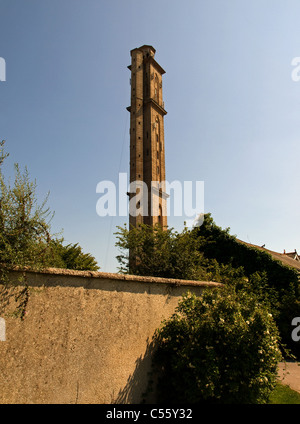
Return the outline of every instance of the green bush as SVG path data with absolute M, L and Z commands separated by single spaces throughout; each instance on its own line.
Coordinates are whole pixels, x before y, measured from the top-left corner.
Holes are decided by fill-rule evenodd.
M 18 164 L 15 164 L 15 177 L 12 185 L 5 177 L 1 166 L 8 156 L 4 149 L 5 145 L 5 141 L 0 141 L 0 280 L 8 282 L 7 277 L 7 272 L 1 265 L 8 267 L 17 265 L 22 267 L 27 266 L 37 269 L 48 267 L 56 267 L 80 270 L 98 270 L 99 268 L 94 257 L 88 253 L 84 253 L 78 243 L 74 244 L 63 245 L 63 238 L 59 239 L 51 235 L 51 228 L 50 224 L 53 214 L 46 205 L 47 201 L 47 196 L 42 204 L 38 204 L 36 193 L 37 183 L 30 180 L 27 168 L 22 173 Z
M 264 305 L 258 302 L 256 297 L 248 295 L 246 291 L 236 291 L 233 286 L 225 286 L 221 289 L 205 291 L 200 298 L 190 294 L 184 296 L 180 302 L 174 315 L 168 320 L 164 322 L 162 328 L 157 331 L 156 337 L 157 347 L 154 362 L 158 376 L 158 402 L 191 403 L 266 403 L 276 383 L 277 364 L 281 359 L 278 331 L 272 316 Z
M 267 278 L 269 287 L 275 288 L 278 294 L 283 295 L 292 287 L 299 296 L 298 272 L 294 269 L 285 265 L 278 260 L 273 259 L 269 253 L 247 245 L 238 241 L 235 236 L 229 234 L 229 228 L 223 229 L 215 224 L 210 214 L 206 214 L 204 221 L 201 227 L 195 229 L 201 239 L 200 250 L 207 259 L 214 259 L 220 264 L 229 264 L 234 268 L 243 267 L 245 275 L 249 277 L 256 272 L 265 273 Z
M 238 241 L 235 236 L 229 235 L 229 229 L 224 230 L 215 224 L 210 214 L 206 214 L 202 227 L 195 228 L 201 240 L 201 245 L 200 249 L 206 259 L 216 262 L 220 268 L 223 266 L 230 266 L 234 269 L 242 269 L 242 272 L 248 280 L 248 284 L 247 291 L 257 293 L 261 301 L 268 305 L 270 311 L 273 315 L 280 333 L 283 342 L 297 359 L 300 359 L 300 350 L 299 343 L 292 340 L 291 335 L 291 320 L 295 317 L 299 316 L 300 310 L 300 295 L 299 274 L 297 270 L 287 266 L 272 257 L 269 253 L 247 245 Z M 222 277 L 221 282 L 227 283 Z
M 209 261 L 203 259 L 203 255 L 200 251 L 200 246 L 197 234 L 186 229 L 179 233 L 172 228 L 164 229 L 159 225 L 153 227 L 142 223 L 139 227 L 128 230 L 126 224 L 124 228 L 118 227 L 116 246 L 120 249 L 120 255 L 116 257 L 120 265 L 119 270 L 124 273 L 147 276 L 155 276 L 167 278 L 204 280 L 208 277 L 205 268 Z
M 89 253 L 84 253 L 81 247 L 78 243 L 65 245 L 63 244 L 63 240 L 51 240 L 50 247 L 49 259 L 49 263 L 53 266 L 58 268 L 62 268 L 76 270 L 83 270 L 98 271 L 100 268 L 97 263 L 94 257 Z
M 291 324 L 292 319 L 300 315 L 300 296 L 299 275 L 296 269 L 291 268 L 276 260 L 268 253 L 247 245 L 237 240 L 235 236 L 229 235 L 229 229 L 222 229 L 215 224 L 210 214 L 206 214 L 202 225 L 191 230 L 185 229 L 179 233 L 170 228 L 165 231 L 159 226 L 153 227 L 145 225 L 130 229 L 118 227 L 116 246 L 120 249 L 120 254 L 117 258 L 120 264 L 119 271 L 128 273 L 169 278 L 190 279 L 220 282 L 226 285 L 234 284 L 240 290 L 246 291 L 250 295 L 254 295 L 268 310 L 272 314 L 278 328 L 283 343 L 297 359 L 300 359 L 300 351 L 299 342 L 292 341 L 291 334 L 293 328 Z M 130 249 L 131 255 L 131 262 L 128 253 Z M 286 355 L 286 350 L 282 352 Z

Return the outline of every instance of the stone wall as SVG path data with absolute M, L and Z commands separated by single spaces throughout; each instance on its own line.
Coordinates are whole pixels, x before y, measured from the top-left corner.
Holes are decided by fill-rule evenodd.
M 204 288 L 218 287 L 217 283 L 161 279 L 159 278 L 128 276 L 95 272 L 50 269 L 42 272 L 18 271 L 10 271 L 10 285 L 0 285 L 0 295 L 1 303 L 0 316 L 5 319 L 6 329 L 6 341 L 0 341 L 0 403 L 66 404 L 79 403 L 138 403 L 142 401 L 143 394 L 146 390 L 151 366 L 152 336 L 163 320 L 173 313 L 180 297 L 188 290 L 200 295 Z

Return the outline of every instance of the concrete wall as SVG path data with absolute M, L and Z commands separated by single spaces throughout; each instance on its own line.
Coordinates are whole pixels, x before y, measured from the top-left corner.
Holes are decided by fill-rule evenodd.
M 173 313 L 181 295 L 189 290 L 200 295 L 204 288 L 219 286 L 214 283 L 185 281 L 92 272 L 49 269 L 42 272 L 10 272 L 10 279 L 13 283 L 9 285 L 0 285 L 0 316 L 5 319 L 6 329 L 6 341 L 0 341 L 0 403 L 45 403 L 49 404 L 96 403 L 139 403 L 143 398 L 147 385 L 151 363 L 151 340 L 155 329 L 159 327 L 162 321 Z M 23 274 L 24 282 L 17 282 Z

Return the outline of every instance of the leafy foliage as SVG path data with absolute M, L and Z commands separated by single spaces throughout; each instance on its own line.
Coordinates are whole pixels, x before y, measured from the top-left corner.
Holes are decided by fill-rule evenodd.
M 46 205 L 48 197 L 39 205 L 36 198 L 36 181 L 30 181 L 28 170 L 25 168 L 23 174 L 20 170 L 18 164 L 15 164 L 15 176 L 13 185 L 6 181 L 2 171 L 1 166 L 8 155 L 4 150 L 4 140 L 0 144 L 0 263 L 7 266 L 28 266 L 38 269 L 42 267 L 53 267 L 68 268 L 80 270 L 98 270 L 99 268 L 93 256 L 82 252 L 82 248 L 78 244 L 63 246 L 63 239 L 58 239 L 56 235 L 51 235 L 51 230 L 50 223 L 53 216 L 49 209 Z
M 158 381 L 159 398 L 160 402 L 189 403 L 266 403 L 272 390 L 275 386 L 276 380 L 277 363 L 281 360 L 278 331 L 275 323 L 267 308 L 259 302 L 256 297 L 244 291 L 237 291 L 232 284 L 221 289 L 205 291 L 202 297 L 197 297 L 189 294 L 183 297 L 172 317 L 164 322 L 162 328 L 158 330 L 156 336 L 157 348 L 155 361 L 160 377 Z
M 53 266 L 55 266 L 59 268 L 63 268 L 77 270 L 84 270 L 97 271 L 101 268 L 97 264 L 96 260 L 92 255 L 88 253 L 84 253 L 78 243 L 74 244 L 63 245 L 63 241 L 59 240 L 53 240 L 51 244 Z
M 191 230 L 185 229 L 179 234 L 172 229 L 162 230 L 160 226 L 154 228 L 144 225 L 130 230 L 126 228 L 119 228 L 117 245 L 122 252 L 118 257 L 121 272 L 170 278 L 202 280 L 220 282 L 227 285 L 235 285 L 237 290 L 243 290 L 255 296 L 259 302 L 266 306 L 275 319 L 281 335 L 283 342 L 297 358 L 300 358 L 300 345 L 291 339 L 291 321 L 296 316 L 300 316 L 300 302 L 299 279 L 297 271 L 272 258 L 270 254 L 239 242 L 236 237 L 229 234 L 229 229 L 223 230 L 215 224 L 210 214 L 206 214 L 202 226 Z M 127 254 L 130 249 L 131 257 Z
M 268 253 L 249 246 L 238 241 L 235 236 L 229 235 L 229 228 L 224 230 L 215 224 L 210 214 L 206 214 L 202 226 L 195 229 L 202 241 L 201 246 L 201 251 L 207 259 L 214 259 L 220 264 L 226 265 L 230 264 L 234 268 L 243 267 L 245 276 L 249 277 L 255 273 L 263 273 L 268 281 L 269 287 L 274 287 L 279 294 L 283 294 L 292 283 L 294 290 L 299 290 L 298 279 L 298 274 L 295 269 L 285 266 L 281 262 L 276 260 Z
M 15 166 L 15 178 L 13 186 L 6 182 L 1 171 L 0 174 L 0 261 L 8 265 L 17 265 L 28 266 L 34 264 L 37 266 L 44 264 L 50 240 L 50 232 L 49 219 L 50 211 L 45 206 L 47 199 L 39 206 L 35 198 L 36 183 L 30 181 L 27 169 L 22 174 L 17 163 Z
M 121 253 L 117 258 L 120 265 L 119 270 L 124 273 L 129 273 L 146 276 L 156 276 L 168 278 L 191 279 L 200 280 L 206 277 L 205 266 L 206 261 L 199 249 L 199 239 L 192 234 L 186 229 L 180 234 L 172 229 L 163 230 L 159 225 L 153 227 L 143 224 L 139 227 L 128 230 L 125 224 L 124 228 L 118 227 L 116 246 L 120 248 Z M 129 256 L 130 250 L 131 259 Z
M 243 281 L 243 288 L 249 292 L 257 295 L 260 301 L 265 303 L 273 315 L 275 319 L 281 335 L 282 341 L 291 352 L 298 358 L 300 358 L 300 348 L 299 344 L 291 339 L 291 322 L 293 318 L 300 315 L 300 300 L 299 275 L 296 269 L 286 266 L 278 260 L 273 259 L 269 253 L 262 251 L 239 242 L 235 237 L 229 234 L 229 229 L 223 230 L 215 224 L 210 214 L 206 214 L 203 225 L 196 229 L 202 241 L 201 250 L 206 259 L 215 261 L 221 266 L 231 266 L 235 269 L 242 269 L 245 277 Z

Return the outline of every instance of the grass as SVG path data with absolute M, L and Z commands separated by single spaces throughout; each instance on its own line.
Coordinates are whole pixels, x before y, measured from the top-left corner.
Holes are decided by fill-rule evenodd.
M 297 392 L 291 389 L 289 386 L 281 384 L 282 383 L 277 383 L 277 385 L 270 397 L 269 403 L 272 404 L 300 404 L 300 393 Z

